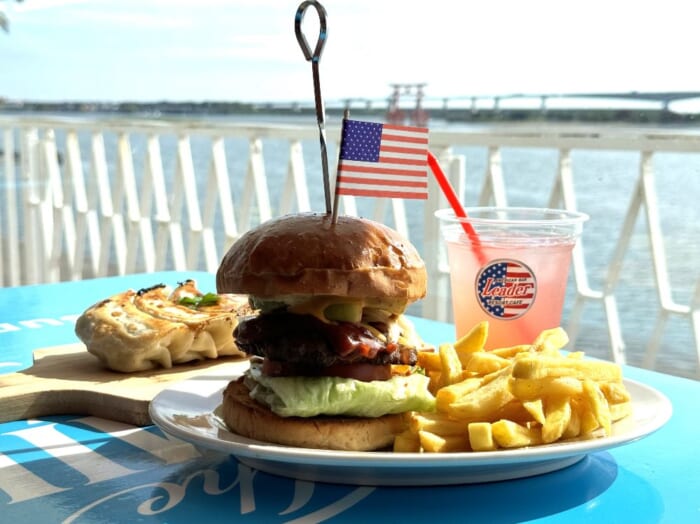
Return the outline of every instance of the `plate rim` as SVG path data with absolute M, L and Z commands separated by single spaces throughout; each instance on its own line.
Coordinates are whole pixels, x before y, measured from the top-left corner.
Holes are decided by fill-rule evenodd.
M 237 376 L 222 377 L 208 372 L 165 387 L 149 404 L 149 413 L 154 424 L 167 433 L 191 444 L 245 458 L 280 463 L 343 467 L 403 468 L 410 467 L 448 467 L 490 466 L 497 467 L 511 464 L 555 460 L 613 448 L 634 442 L 652 434 L 664 426 L 672 417 L 673 407 L 667 396 L 653 387 L 633 379 L 623 378 L 625 385 L 635 391 L 650 395 L 661 407 L 654 417 L 641 426 L 621 434 L 582 440 L 574 440 L 522 448 L 478 452 L 424 453 L 384 451 L 345 451 L 295 447 L 266 443 L 238 435 L 223 427 L 214 414 L 214 410 L 220 403 L 214 404 L 213 398 L 221 393 L 226 384 Z M 163 412 L 161 405 L 175 392 L 182 394 L 183 385 L 207 378 L 211 385 L 213 379 L 221 385 L 203 402 L 209 409 L 186 413 L 190 416 L 205 416 L 214 432 L 225 431 L 231 438 L 225 439 L 199 431 L 195 431 L 190 427 L 172 422 Z M 634 409 L 635 398 L 633 394 L 632 400 Z

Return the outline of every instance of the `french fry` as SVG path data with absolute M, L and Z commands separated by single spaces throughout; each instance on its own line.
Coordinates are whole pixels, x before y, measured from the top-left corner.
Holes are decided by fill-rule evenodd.
M 622 382 L 604 382 L 599 384 L 601 390 L 610 404 L 615 404 L 629 402 L 631 399 L 629 393 Z
M 472 377 L 439 389 L 436 395 L 436 409 L 440 412 L 446 412 L 449 405 L 455 402 L 459 399 L 474 391 L 480 387 L 482 379 L 478 377 Z
M 468 434 L 470 447 L 474 451 L 491 451 L 496 449 L 497 447 L 493 438 L 492 427 L 491 423 L 485 422 L 476 422 L 468 424 Z
M 551 329 L 543 330 L 538 336 L 533 343 L 533 349 L 537 352 L 548 354 L 558 354 L 560 349 L 568 344 L 569 338 L 566 332 L 560 327 Z
M 599 424 L 604 430 L 606 435 L 611 435 L 611 417 L 609 405 L 606 399 L 597 383 L 589 379 L 585 379 L 583 382 L 583 387 L 584 393 L 591 407 L 593 413 Z
M 513 370 L 513 378 L 540 379 L 547 377 L 561 377 L 568 376 L 582 380 L 587 379 L 595 381 L 621 381 L 622 376 L 620 366 L 609 362 L 562 358 L 547 356 L 530 356 L 515 360 Z
M 441 436 L 427 431 L 418 431 L 419 438 L 422 450 L 426 452 L 445 452 L 466 451 L 469 449 L 466 434 L 460 435 Z
M 567 439 L 571 439 L 577 437 L 581 434 L 581 419 L 577 410 L 571 407 L 569 421 L 562 435 L 562 438 Z M 572 406 L 572 403 L 569 404 Z
M 417 354 L 417 365 L 428 371 L 440 371 L 441 365 L 440 356 L 438 352 L 430 351 L 418 351 Z
M 451 344 L 441 344 L 439 347 L 439 353 L 441 365 L 440 386 L 443 387 L 462 381 L 462 365 L 455 349 Z
M 456 435 L 464 434 L 466 427 L 466 423 L 462 421 L 456 421 L 450 418 L 446 415 L 442 413 L 413 413 L 409 420 L 409 429 L 415 433 L 422 431 L 427 431 L 441 436 Z
M 580 423 L 580 435 L 588 438 L 595 431 L 600 427 L 599 422 L 592 410 L 590 404 L 587 399 L 580 397 L 582 398 L 572 399 L 572 409 L 576 410 Z
M 426 373 L 429 378 L 429 383 L 428 388 L 430 392 L 434 395 L 436 394 L 440 387 L 441 377 L 441 372 L 439 371 L 430 370 L 426 372 Z
M 492 420 L 505 419 L 520 423 L 526 423 L 533 420 L 532 416 L 524 406 L 523 403 L 516 399 L 513 399 L 496 411 L 491 416 L 487 417 Z
M 394 440 L 393 451 L 396 452 L 419 452 L 421 448 L 418 434 L 408 429 L 395 436 Z
M 506 376 L 510 377 L 512 368 L 508 367 L 488 374 L 481 377 L 481 385 L 484 386 L 488 384 L 494 380 L 502 376 Z
M 582 393 L 583 389 L 581 381 L 575 378 L 569 377 L 545 377 L 540 379 L 527 379 L 513 378 L 510 382 L 510 389 L 512 394 L 516 397 L 522 400 L 531 400 L 553 396 L 567 396 L 571 397 Z
M 614 404 L 609 405 L 611 421 L 615 422 L 620 420 L 632 414 L 632 405 L 631 401 Z
M 535 428 L 529 428 L 506 419 L 502 419 L 491 424 L 492 428 L 493 438 L 500 447 L 507 448 L 513 448 L 529 446 L 541 443 L 541 439 L 539 430 Z
M 543 403 L 541 397 L 533 400 L 527 400 L 522 402 L 523 406 L 531 416 L 533 420 L 541 424 L 545 424 L 545 417 Z
M 514 398 L 508 387 L 509 379 L 508 375 L 502 375 L 484 386 L 468 394 L 449 406 L 447 412 L 449 416 L 455 419 L 461 419 L 473 421 L 491 421 L 498 410 L 504 406 Z
M 554 397 L 548 400 L 545 412 L 545 421 L 542 426 L 541 435 L 543 443 L 550 443 L 558 440 L 561 438 L 568 426 L 571 418 L 571 406 L 569 397 Z
M 436 411 L 429 413 L 413 413 L 408 420 L 408 429 L 396 437 L 394 447 L 397 451 L 420 452 L 495 451 L 499 449 L 539 445 L 566 439 L 598 437 L 611 434 L 614 424 L 632 413 L 632 400 L 624 384 L 620 367 L 613 363 L 585 359 L 583 351 L 561 352 L 569 341 L 565 330 L 558 328 L 542 331 L 532 344 L 484 350 L 488 328 L 488 323 L 480 323 L 454 344 L 442 344 L 434 352 L 420 351 L 417 363 L 424 368 L 430 380 L 429 388 L 436 398 Z
M 508 359 L 489 352 L 476 352 L 471 355 L 466 364 L 463 364 L 465 371 L 479 375 L 486 375 L 498 371 L 511 365 L 511 361 Z
M 518 355 L 526 353 L 531 352 L 533 348 L 533 346 L 529 344 L 519 345 L 502 348 L 492 349 L 489 353 L 505 358 L 511 359 L 516 357 Z
M 468 362 L 469 358 L 473 353 L 483 351 L 488 334 L 488 322 L 482 321 L 474 326 L 469 332 L 454 343 L 454 347 L 463 366 Z

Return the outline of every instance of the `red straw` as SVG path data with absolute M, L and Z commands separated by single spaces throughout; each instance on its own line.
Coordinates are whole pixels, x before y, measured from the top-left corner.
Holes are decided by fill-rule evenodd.
M 440 166 L 435 156 L 428 150 L 428 163 L 440 186 L 448 201 L 453 209 L 456 216 L 460 218 L 467 218 L 466 212 L 462 206 L 452 186 Z M 465 232 L 472 242 L 473 251 L 478 260 L 481 265 L 485 264 L 488 260 L 481 248 L 481 243 L 476 232 L 468 221 L 460 221 Z
M 467 218 L 467 215 L 458 198 L 456 193 L 442 169 L 437 159 L 432 152 L 428 151 L 428 163 L 442 190 L 453 210 L 457 218 Z M 475 252 L 481 264 L 486 262 L 486 258 L 479 246 L 481 245 L 478 235 L 471 225 L 468 221 L 460 221 L 462 227 L 474 246 L 476 246 Z

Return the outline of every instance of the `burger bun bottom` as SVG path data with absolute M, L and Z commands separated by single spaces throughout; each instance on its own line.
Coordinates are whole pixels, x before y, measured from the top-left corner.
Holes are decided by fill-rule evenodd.
M 242 436 L 259 441 L 295 447 L 350 451 L 369 451 L 390 448 L 396 435 L 404 430 L 408 424 L 406 414 L 392 414 L 374 418 L 321 416 L 308 418 L 300 417 L 280 417 L 265 406 L 250 398 L 248 387 L 243 383 L 243 377 L 229 383 L 223 394 L 222 412 L 224 421 L 230 430 Z

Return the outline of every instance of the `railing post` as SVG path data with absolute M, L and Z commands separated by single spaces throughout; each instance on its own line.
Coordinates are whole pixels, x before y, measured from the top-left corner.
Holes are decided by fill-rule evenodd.
M 694 293 L 690 304 L 691 312 L 690 310 L 691 326 L 695 343 L 696 355 L 696 371 L 695 375 L 696 379 L 700 380 L 700 278 L 697 278 Z
M 436 210 L 448 206 L 447 201 L 434 177 L 430 175 L 428 197 L 424 209 L 424 229 L 423 248 L 428 278 L 428 293 L 422 302 L 424 316 L 440 320 L 447 321 L 452 320 L 452 310 L 449 274 L 447 259 L 447 251 L 441 236 L 440 225 L 434 214 Z M 441 148 L 434 151 L 439 163 L 450 179 L 459 197 L 463 196 L 460 180 L 464 179 L 464 164 L 458 158 L 455 164 L 456 168 L 452 168 L 454 159 L 450 148 Z
M 199 199 L 192 156 L 190 137 L 186 134 L 179 137 L 177 146 L 178 156 L 178 167 L 175 182 L 174 192 L 177 197 L 176 212 L 180 213 L 183 197 L 187 213 L 189 228 L 188 243 L 186 253 L 185 268 L 196 267 L 198 262 L 202 231 L 202 223 Z M 178 222 L 182 218 L 178 215 Z
M 239 234 L 237 224 L 232 192 L 230 182 L 228 167 L 225 154 L 225 146 L 223 138 L 217 138 L 212 145 L 212 171 L 216 181 L 216 190 L 218 195 L 224 238 L 222 248 L 222 252 L 227 251 L 231 244 L 237 239 Z
M 16 172 L 14 136 L 14 129 L 8 128 L 3 132 L 5 184 L 6 197 L 3 206 L 5 210 L 4 221 L 0 215 L 0 226 L 4 230 L 0 237 L 0 251 L 4 250 L 0 256 L 0 273 L 5 286 L 16 286 L 21 285 L 22 281 L 20 258 L 21 249 L 19 239 L 19 219 L 17 203 L 18 195 Z
M 147 234 L 141 215 L 133 162 L 131 143 L 128 131 L 124 131 L 119 134 L 118 141 L 118 156 L 117 173 L 119 180 L 119 185 L 122 189 L 122 196 L 125 200 L 126 208 L 126 243 L 123 255 L 125 272 L 131 273 L 136 271 L 137 256 L 140 236 L 143 241 Z M 149 245 L 144 247 L 150 247 L 152 252 L 152 239 L 150 239 Z
M 484 206 L 491 204 L 502 207 L 508 206 L 505 189 L 505 185 L 503 177 L 500 147 L 496 146 L 490 146 L 488 150 L 486 172 L 484 176 L 483 184 L 477 205 Z
M 674 313 L 690 315 L 690 306 L 684 306 L 676 303 L 673 299 L 669 282 L 665 248 L 661 227 L 656 194 L 653 165 L 653 152 L 643 152 L 640 170 L 640 187 L 642 199 L 646 212 L 646 220 L 649 243 L 653 265 L 658 302 L 660 310 L 652 334 L 649 339 L 643 362 L 645 366 L 653 369 L 655 366 L 657 353 L 662 341 L 663 333 L 670 315 Z
M 64 213 L 74 214 L 71 219 L 74 224 L 75 237 L 72 248 L 69 254 L 69 274 L 71 280 L 79 280 L 84 272 L 85 253 L 88 245 L 92 246 L 85 241 L 90 229 L 90 217 L 78 137 L 76 130 L 69 130 L 66 136 L 65 170 L 68 174 L 64 176 L 65 180 L 70 182 L 73 205 L 67 207 Z
M 39 164 L 39 145 L 38 132 L 36 128 L 25 128 L 23 132 L 23 137 L 21 145 L 22 167 L 21 173 L 22 199 L 24 203 L 24 211 L 23 222 L 24 226 L 23 261 L 25 270 L 23 284 L 35 284 L 41 281 L 41 270 L 46 253 L 40 237 L 41 231 L 39 226 L 41 199 L 38 192 L 40 183 L 38 177 L 37 171 Z
M 169 242 L 171 218 L 168 202 L 168 191 L 163 170 L 159 136 L 155 133 L 150 133 L 146 140 L 146 146 L 145 183 L 149 185 L 155 205 L 155 212 L 151 213 L 152 205 L 151 201 L 143 203 L 144 211 L 149 211 L 153 218 L 156 230 L 154 244 L 154 258 L 151 263 L 156 271 L 166 269 L 166 263 L 167 247 Z
M 258 138 L 252 138 L 249 144 L 249 156 L 248 167 L 244 187 L 244 191 L 239 222 L 243 231 L 249 229 L 252 225 L 250 218 L 253 214 L 253 196 L 255 196 L 257 205 L 258 216 L 260 224 L 270 219 L 272 215 L 265 173 L 265 167 L 263 153 L 263 146 L 262 141 Z
M 233 207 L 226 160 L 224 141 L 222 137 L 215 137 L 212 142 L 211 151 L 211 160 L 208 172 L 205 201 L 203 212 L 203 236 L 202 240 L 206 267 L 207 271 L 215 273 L 220 262 L 219 250 L 217 245 L 215 231 L 216 227 L 215 220 L 215 213 L 217 201 L 221 204 L 221 222 L 224 227 L 224 236 L 232 228 L 235 235 L 235 218 L 233 214 Z
M 106 157 L 103 134 L 99 132 L 94 132 L 91 137 L 91 174 L 96 183 L 96 190 L 98 197 L 100 212 L 100 250 L 97 276 L 104 276 L 112 274 L 110 264 L 113 259 L 111 249 L 113 241 L 116 254 L 117 274 L 125 274 L 123 250 L 125 233 L 121 213 L 117 211 L 115 204 L 121 206 L 120 196 L 122 191 L 118 186 L 113 194 L 111 187 Z
M 295 140 L 290 143 L 288 164 L 279 209 L 279 214 L 281 215 L 293 212 L 293 197 L 296 197 L 296 209 L 301 212 L 311 210 L 302 146 L 300 140 Z

